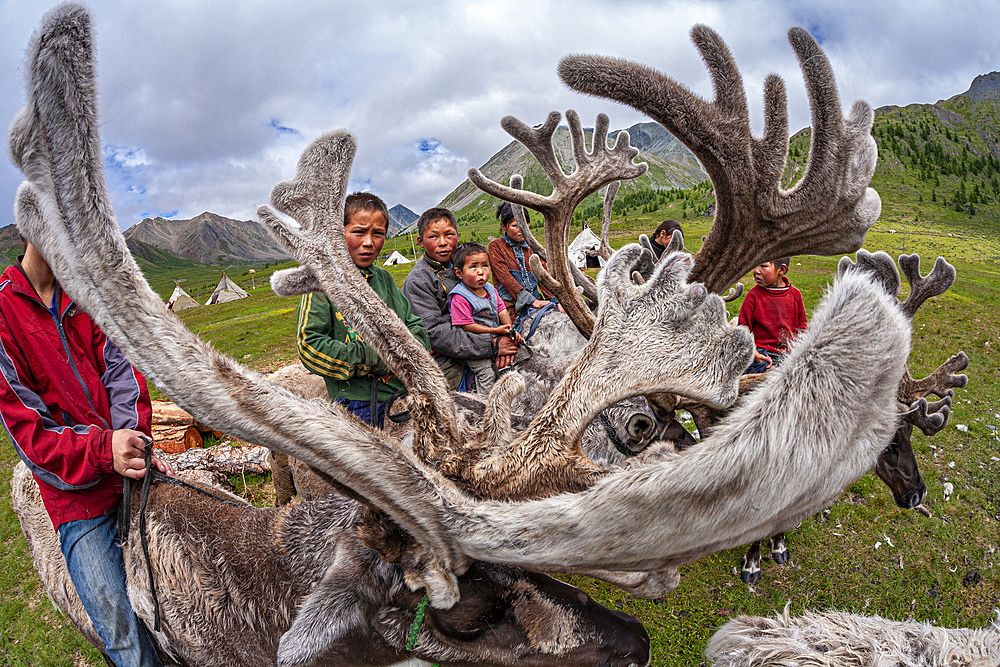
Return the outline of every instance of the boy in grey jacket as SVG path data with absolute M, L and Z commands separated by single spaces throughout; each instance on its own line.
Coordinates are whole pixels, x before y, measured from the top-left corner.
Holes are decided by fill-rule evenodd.
M 458 389 L 466 369 L 465 360 L 476 359 L 487 359 L 493 356 L 493 335 L 468 333 L 460 327 L 452 327 L 449 307 L 448 294 L 460 281 L 451 268 L 451 255 L 458 243 L 458 233 L 454 215 L 446 208 L 436 207 L 423 212 L 418 221 L 418 243 L 424 250 L 424 254 L 407 276 L 402 291 L 409 301 L 413 313 L 422 319 L 429 336 L 432 351 L 452 390 Z M 496 366 L 503 368 L 512 361 L 516 346 L 508 335 L 498 339 L 499 353 Z

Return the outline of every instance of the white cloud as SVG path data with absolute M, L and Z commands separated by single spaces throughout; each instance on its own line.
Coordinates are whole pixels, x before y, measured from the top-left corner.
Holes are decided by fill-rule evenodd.
M 609 101 L 581 96 L 562 85 L 555 72 L 559 58 L 570 53 L 598 53 L 638 61 L 669 74 L 702 96 L 712 94 L 709 77 L 687 34 L 695 23 L 711 24 L 727 42 L 742 70 L 754 128 L 761 128 L 763 78 L 773 71 L 786 79 L 792 130 L 809 124 L 808 104 L 795 58 L 784 37 L 790 25 L 803 25 L 820 39 L 835 69 L 844 109 L 859 97 L 875 105 L 932 102 L 966 90 L 974 76 L 999 68 L 1000 46 L 993 33 L 1000 7 L 990 0 L 947 5 L 928 1 L 877 3 L 857 0 L 830 5 L 773 0 L 684 2 L 627 0 L 444 2 L 424 6 L 400 0 L 386 3 L 221 1 L 207 4 L 181 0 L 139 5 L 121 0 L 106 0 L 93 7 L 100 73 L 102 126 L 110 184 L 120 223 L 126 228 L 147 213 L 172 213 L 187 218 L 205 210 L 248 219 L 278 181 L 292 177 L 298 156 L 308 141 L 325 131 L 347 127 L 357 136 L 359 147 L 350 185 L 378 192 L 390 206 L 401 202 L 418 212 L 437 203 L 464 178 L 467 167 L 480 165 L 511 140 L 499 127 L 500 117 L 511 114 L 535 125 L 551 110 L 577 109 L 587 125 L 603 110 L 617 129 L 645 119 L 639 112 Z M 0 6 L 0 118 L 11 118 L 23 100 L 20 63 L 25 45 L 48 5 L 29 0 L 5 0 Z M 20 176 L 11 165 L 0 166 L 0 198 L 10 204 Z M 418 150 L 421 141 L 432 141 L 433 150 Z

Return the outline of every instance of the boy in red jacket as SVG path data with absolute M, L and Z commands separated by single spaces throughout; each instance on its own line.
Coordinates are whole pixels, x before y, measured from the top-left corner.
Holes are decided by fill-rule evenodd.
M 807 324 L 803 300 L 800 292 L 790 284 L 786 276 L 791 257 L 785 257 L 763 263 L 754 268 L 752 274 L 756 284 L 746 295 L 740 309 L 738 323 L 750 329 L 754 336 L 757 349 L 753 362 L 745 373 L 762 373 L 781 362 L 789 342 L 797 332 L 805 329 Z
M 112 661 L 118 665 L 161 665 L 151 638 L 133 611 L 126 592 L 123 556 L 117 541 L 116 511 L 122 496 L 123 476 L 140 480 L 146 473 L 143 437 L 150 436 L 151 405 L 145 381 L 95 323 L 59 287 L 47 262 L 32 245 L 26 243 L 24 256 L 0 276 L 0 416 L 17 454 L 36 478 L 44 504 L 56 530 L 71 579 Z M 154 456 L 151 461 L 162 473 L 173 474 L 168 465 Z

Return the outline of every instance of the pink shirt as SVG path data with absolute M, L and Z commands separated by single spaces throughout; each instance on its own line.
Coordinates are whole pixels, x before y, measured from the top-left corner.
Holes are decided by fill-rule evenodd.
M 450 312 L 452 325 L 457 326 L 461 326 L 475 323 L 472 314 L 472 307 L 469 301 L 463 296 L 459 294 L 455 294 L 451 299 Z M 497 293 L 497 313 L 502 312 L 507 308 L 502 300 Z

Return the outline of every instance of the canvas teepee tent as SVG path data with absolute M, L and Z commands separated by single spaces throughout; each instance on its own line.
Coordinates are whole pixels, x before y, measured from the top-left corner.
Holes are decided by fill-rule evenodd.
M 195 300 L 180 287 L 179 281 L 175 281 L 175 289 L 172 293 L 167 303 L 167 308 L 172 311 L 177 312 L 188 308 L 195 307 L 199 305 Z
M 580 269 L 603 267 L 606 261 L 599 254 L 601 246 L 600 239 L 589 227 L 585 227 L 570 244 L 567 251 L 568 256 L 571 262 Z
M 248 294 L 224 273 L 218 285 L 205 305 L 211 305 L 231 301 L 248 297 Z
M 390 256 L 386 260 L 382 266 L 393 266 L 403 264 L 412 263 L 413 260 L 410 260 L 397 251 L 394 250 Z

